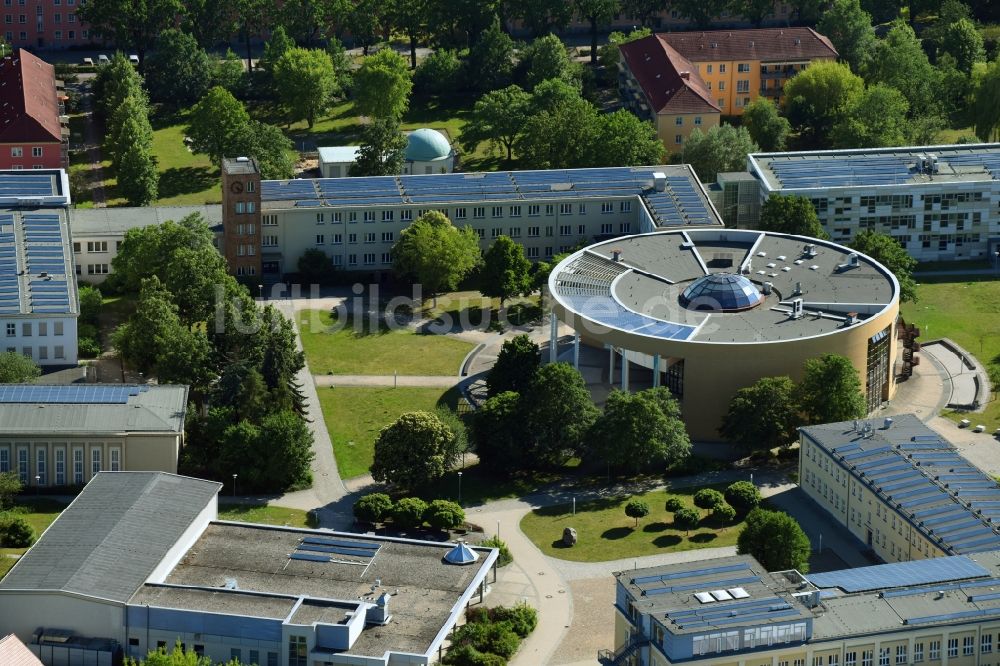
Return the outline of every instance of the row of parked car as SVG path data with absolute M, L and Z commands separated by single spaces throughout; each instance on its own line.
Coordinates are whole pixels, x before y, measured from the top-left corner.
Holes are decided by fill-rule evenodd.
M 109 56 L 102 54 L 97 57 L 97 64 L 104 65 L 109 63 Z M 133 54 L 128 56 L 129 60 L 133 65 L 138 66 L 139 62 L 138 56 Z M 90 57 L 85 57 L 83 60 L 84 65 L 91 66 L 95 65 L 94 59 Z

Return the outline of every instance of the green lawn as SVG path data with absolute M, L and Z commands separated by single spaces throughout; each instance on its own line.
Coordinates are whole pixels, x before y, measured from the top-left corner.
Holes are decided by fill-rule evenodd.
M 264 524 L 271 525 L 297 527 L 313 527 L 308 512 L 302 510 L 266 505 L 254 505 L 232 504 L 225 503 L 224 498 L 220 498 L 219 512 L 218 516 L 220 520 L 224 520 Z
M 344 479 L 368 473 L 373 458 L 374 442 L 381 428 L 391 423 L 403 413 L 413 411 L 432 411 L 439 406 L 447 406 L 454 409 L 458 399 L 457 391 L 450 389 L 403 387 L 396 388 L 374 387 L 370 388 L 319 388 L 319 396 L 324 419 L 331 437 L 339 471 Z
M 918 286 L 918 302 L 901 304 L 902 317 L 909 323 L 916 324 L 921 330 L 921 341 L 949 337 L 976 357 L 982 364 L 1000 361 L 1000 282 L 988 276 L 977 276 L 954 281 L 923 279 Z M 983 423 L 990 432 L 1000 426 L 1000 402 L 993 400 L 984 414 L 969 418 L 977 423 Z M 967 416 L 957 413 L 945 415 L 958 420 Z
M 358 330 L 350 324 L 335 328 L 336 321 L 329 311 L 308 310 L 298 313 L 298 322 L 303 345 L 311 369 L 314 374 L 392 375 L 395 371 L 402 375 L 458 375 L 463 358 L 474 348 L 472 344 L 443 336 L 419 334 L 409 329 L 389 331 L 381 330 L 374 332 Z
M 26 519 L 33 529 L 36 540 L 55 519 L 65 507 L 64 503 L 45 498 L 21 498 L 16 503 L 14 511 Z M 17 560 L 9 555 L 21 555 L 28 549 L 22 548 L 0 548 L 0 579 L 13 567 Z
M 570 503 L 536 509 L 529 513 L 521 520 L 520 528 L 544 554 L 565 560 L 594 562 L 704 548 L 710 548 L 735 545 L 742 521 L 720 529 L 711 517 L 703 518 L 701 526 L 689 534 L 672 527 L 672 515 L 664 507 L 667 496 L 679 496 L 687 506 L 693 506 L 692 496 L 700 487 L 653 491 L 633 496 L 646 502 L 650 508 L 650 515 L 640 520 L 636 528 L 634 519 L 627 517 L 624 512 L 624 504 L 633 497 L 617 497 L 576 503 L 576 516 L 572 515 Z M 562 545 L 561 536 L 565 526 L 577 529 L 578 543 L 570 549 Z M 711 487 L 723 492 L 725 484 Z

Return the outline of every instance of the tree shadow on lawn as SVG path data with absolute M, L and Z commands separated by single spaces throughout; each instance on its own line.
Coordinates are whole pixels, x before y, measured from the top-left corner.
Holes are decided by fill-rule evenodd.
M 220 175 L 219 171 L 208 167 L 182 167 L 166 169 L 159 177 L 159 191 L 158 198 L 162 199 L 180 195 L 204 191 L 218 184 Z
M 662 535 L 653 539 L 652 543 L 656 546 L 662 548 L 666 548 L 675 546 L 681 543 L 682 539 L 679 535 L 669 534 L 671 535 Z
M 618 540 L 626 537 L 630 535 L 634 532 L 634 529 L 630 527 L 616 527 L 605 530 L 601 535 L 601 539 L 614 540 Z
M 586 513 L 608 509 L 618 506 L 626 498 L 620 497 L 607 497 L 588 501 L 584 503 L 578 503 L 577 508 L 577 513 Z M 538 516 L 548 517 L 571 516 L 571 499 L 568 502 L 535 508 L 533 511 Z
M 670 524 L 661 521 L 657 521 L 648 524 L 643 527 L 643 531 L 649 533 L 661 532 L 664 531 L 670 527 Z
M 689 537 L 689 542 L 701 544 L 708 543 L 717 539 L 718 535 L 712 531 L 708 533 L 698 533 Z

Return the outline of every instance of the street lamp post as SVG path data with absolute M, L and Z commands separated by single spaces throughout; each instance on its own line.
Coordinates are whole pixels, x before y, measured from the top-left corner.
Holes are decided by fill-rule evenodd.
M 458 479 L 458 502 L 461 507 L 462 504 L 462 500 L 461 487 L 463 472 L 461 471 L 457 472 Z
M 235 499 L 236 493 L 236 488 L 237 476 L 238 476 L 235 472 L 233 475 L 232 473 L 233 483 L 233 496 Z
M 40 475 L 35 475 L 36 486 L 36 495 L 37 497 L 39 493 L 40 481 Z
M 264 298 L 263 293 L 264 285 L 262 284 L 258 284 L 260 300 L 264 302 Z

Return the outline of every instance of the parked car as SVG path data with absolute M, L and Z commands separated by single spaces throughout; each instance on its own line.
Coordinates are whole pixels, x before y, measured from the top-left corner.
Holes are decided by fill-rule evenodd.
M 138 66 L 140 61 L 139 60 L 138 56 L 134 54 L 130 55 L 129 56 L 129 60 L 132 65 L 137 66 Z
M 107 55 L 102 54 L 98 56 L 98 63 L 102 65 L 105 65 L 109 63 L 109 59 Z
M 91 67 L 95 65 L 93 58 L 89 57 L 86 57 L 82 59 L 85 66 L 91 66 Z

